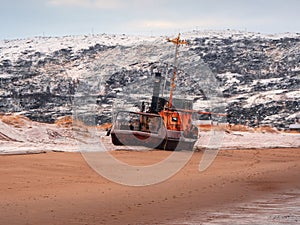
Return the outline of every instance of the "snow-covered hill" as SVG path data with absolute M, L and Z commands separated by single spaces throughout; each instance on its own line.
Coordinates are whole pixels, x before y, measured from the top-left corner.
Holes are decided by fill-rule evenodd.
M 60 116 L 74 114 L 74 108 L 83 116 L 85 121 L 94 120 L 98 123 L 103 123 L 110 120 L 113 101 L 130 92 L 139 95 L 146 93 L 143 97 L 151 95 L 151 83 L 153 76 L 153 71 L 159 71 L 168 77 L 172 75 L 174 46 L 166 42 L 166 37 L 152 37 L 102 34 L 91 36 L 42 37 L 18 40 L 0 40 L 0 112 L 18 112 L 36 121 L 53 122 Z M 260 124 L 269 124 L 278 127 L 285 127 L 293 122 L 299 112 L 300 86 L 300 34 L 292 34 L 268 35 L 235 31 L 193 31 L 182 34 L 182 38 L 189 40 L 189 45 L 181 47 L 181 52 L 179 56 L 179 66 L 181 70 L 178 75 L 177 91 L 179 96 L 186 95 L 193 99 L 198 109 L 205 110 L 211 110 L 211 106 L 215 96 L 222 97 L 222 101 L 226 106 L 227 118 L 230 123 L 247 123 L 253 126 Z

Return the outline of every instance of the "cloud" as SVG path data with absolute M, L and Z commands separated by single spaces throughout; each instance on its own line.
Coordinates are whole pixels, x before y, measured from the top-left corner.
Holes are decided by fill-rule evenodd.
M 168 4 L 172 3 L 172 0 L 118 0 L 47 0 L 47 4 L 54 6 L 76 7 L 82 7 L 92 9 L 121 9 L 119 8 L 126 9 L 124 8 L 131 10 L 146 10 L 150 8 L 155 8 L 163 6 L 167 6 Z
M 48 4 L 50 5 L 57 6 L 78 7 L 82 7 L 92 9 L 113 9 L 120 8 L 124 6 L 124 1 L 120 0 L 48 0 Z
M 132 23 L 132 25 L 138 28 L 142 28 L 161 29 L 168 29 L 176 27 L 176 23 L 172 22 L 173 21 L 161 20 L 143 20 L 145 21 L 140 21 Z
M 223 19 L 213 18 L 215 19 L 207 18 L 196 18 L 192 19 L 188 18 L 189 19 L 173 20 L 151 20 L 133 21 L 129 22 L 126 26 L 132 28 L 130 29 L 139 30 L 174 30 L 178 29 L 183 30 L 198 28 L 206 28 L 204 29 L 211 28 L 211 29 L 218 28 L 228 28 L 229 25 L 238 25 L 239 23 L 240 22 L 234 19 Z

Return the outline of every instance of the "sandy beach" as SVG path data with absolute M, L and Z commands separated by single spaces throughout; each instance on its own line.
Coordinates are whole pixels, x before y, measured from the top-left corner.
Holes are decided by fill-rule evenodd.
M 250 201 L 272 193 L 279 193 L 285 190 L 300 190 L 300 148 L 278 148 L 272 149 L 221 150 L 212 165 L 202 173 L 198 171 L 199 162 L 203 154 L 202 152 L 195 152 L 187 165 L 174 176 L 159 184 L 141 187 L 133 187 L 116 184 L 100 176 L 87 164 L 80 153 L 52 152 L 41 154 L 15 155 L 0 155 L 0 164 L 1 178 L 0 182 L 1 210 L 0 224 L 154 224 L 170 224 L 175 219 L 180 218 L 189 221 L 190 211 L 222 210 L 232 204 Z M 127 151 L 114 151 L 110 153 L 118 159 L 132 165 L 148 165 L 162 160 L 171 153 L 163 151 L 149 151 L 145 152 Z

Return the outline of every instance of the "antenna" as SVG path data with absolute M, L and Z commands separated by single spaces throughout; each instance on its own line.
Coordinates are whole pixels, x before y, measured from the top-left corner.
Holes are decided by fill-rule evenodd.
M 176 86 L 175 83 L 175 81 L 177 73 L 177 65 L 178 53 L 179 45 L 188 44 L 185 40 L 181 40 L 180 37 L 180 33 L 179 33 L 177 38 L 171 39 L 168 38 L 167 41 L 172 43 L 175 44 L 175 56 L 174 63 L 173 76 L 171 80 L 170 92 L 169 103 L 169 108 L 173 107 L 172 106 L 172 104 L 173 92 Z

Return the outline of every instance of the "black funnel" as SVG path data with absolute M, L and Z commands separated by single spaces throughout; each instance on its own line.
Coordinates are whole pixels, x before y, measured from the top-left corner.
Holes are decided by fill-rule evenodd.
M 158 113 L 159 111 L 158 107 L 159 103 L 159 97 L 161 85 L 162 79 L 161 73 L 157 72 L 155 75 L 153 87 L 153 92 L 152 99 L 151 103 L 150 110 L 152 113 Z

